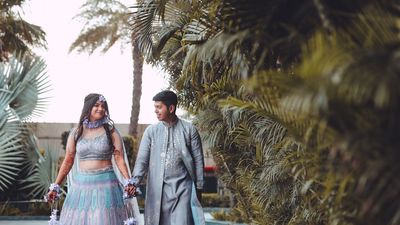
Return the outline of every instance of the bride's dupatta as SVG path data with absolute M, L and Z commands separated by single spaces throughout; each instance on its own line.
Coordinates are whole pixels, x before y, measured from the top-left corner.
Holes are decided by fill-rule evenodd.
M 136 197 L 131 197 L 133 198 L 124 199 L 124 204 L 126 208 L 128 214 L 128 218 L 124 218 L 124 220 L 126 220 L 133 217 L 136 221 L 136 225 L 143 225 L 144 223 L 141 218 L 139 208 Z M 68 190 L 70 190 L 76 176 L 80 170 L 79 165 L 79 157 L 75 157 L 73 166 L 67 177 L 67 184 Z M 114 172 L 116 175 L 123 191 L 124 176 L 123 178 L 122 174 L 118 168 L 115 160 L 114 153 L 112 156 L 112 165 Z M 116 141 L 121 141 L 123 148 L 124 161 L 128 170 L 129 177 L 131 177 L 131 170 L 128 161 L 126 150 L 123 141 L 122 137 L 119 132 L 115 127 L 113 132 L 117 132 L 120 139 Z M 69 132 L 73 132 L 75 133 L 70 133 L 76 135 L 75 130 L 77 129 L 73 129 Z M 124 224 L 128 224 L 130 223 L 126 223 Z

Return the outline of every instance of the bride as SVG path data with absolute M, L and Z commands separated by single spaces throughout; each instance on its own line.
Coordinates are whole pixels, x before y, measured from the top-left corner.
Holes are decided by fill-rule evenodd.
M 136 199 L 133 197 L 137 191 L 130 177 L 130 171 L 126 156 L 122 139 L 120 134 L 114 126 L 113 122 L 110 118 L 107 102 L 103 95 L 93 93 L 86 96 L 84 100 L 84 104 L 78 126 L 71 130 L 67 141 L 66 154 L 56 179 L 54 183 L 50 185 L 49 191 L 47 195 L 47 199 L 52 202 L 60 196 L 60 186 L 68 174 L 68 192 L 61 211 L 60 220 L 60 224 L 65 225 L 113 225 L 126 224 L 128 220 L 132 222 L 134 220 L 127 215 L 133 215 L 136 221 L 139 217 L 139 210 Z

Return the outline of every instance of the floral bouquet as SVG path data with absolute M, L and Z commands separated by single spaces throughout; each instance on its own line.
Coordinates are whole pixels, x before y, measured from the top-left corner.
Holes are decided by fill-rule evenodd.
M 52 209 L 51 215 L 50 216 L 50 220 L 48 222 L 49 225 L 60 225 L 59 221 L 57 219 L 57 214 L 58 210 L 56 209 Z
M 128 216 L 127 220 L 124 221 L 124 225 L 137 225 L 138 223 L 137 219 L 135 217 L 133 209 L 132 202 L 128 200 L 130 199 L 128 198 L 123 199 L 125 200 L 125 204 L 127 211 Z
M 137 220 L 135 219 L 136 218 L 130 217 L 128 219 L 124 221 L 124 225 L 136 225 L 137 224 Z
M 55 184 L 51 184 L 49 188 L 49 191 L 54 191 L 57 193 L 55 198 L 53 202 L 51 202 L 51 212 L 50 219 L 48 222 L 49 225 L 60 225 L 57 214 L 59 210 L 57 209 L 58 207 L 58 201 L 61 197 L 61 190 L 59 185 Z M 44 197 L 45 202 L 49 202 L 48 196 L 46 194 Z

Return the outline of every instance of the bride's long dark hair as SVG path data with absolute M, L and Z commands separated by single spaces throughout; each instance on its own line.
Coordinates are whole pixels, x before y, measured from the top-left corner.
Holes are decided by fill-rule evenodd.
M 83 122 L 85 118 L 89 118 L 92 109 L 96 103 L 99 99 L 100 95 L 101 97 L 103 95 L 95 93 L 89 93 L 85 98 L 83 107 L 79 121 L 77 131 L 75 134 L 75 147 L 77 142 L 82 135 L 83 131 Z M 106 124 L 103 124 L 104 129 L 105 129 L 108 140 L 109 145 L 112 150 L 114 150 L 114 147 L 112 139 L 111 133 L 114 132 L 114 123 L 112 119 L 110 117 L 107 101 L 104 101 L 105 112 L 105 116 L 108 117 L 108 121 L 110 121 Z

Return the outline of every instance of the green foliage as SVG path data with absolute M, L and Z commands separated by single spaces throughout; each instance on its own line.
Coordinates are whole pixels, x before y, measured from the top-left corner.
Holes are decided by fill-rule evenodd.
M 240 223 L 244 222 L 244 221 L 240 219 L 240 214 L 238 215 L 237 211 L 233 210 L 228 212 L 224 210 L 220 210 L 220 211 L 213 212 L 211 213 L 212 217 L 216 220 L 225 221 L 231 221 L 236 223 Z
M 202 206 L 205 207 L 212 207 L 225 208 L 230 207 L 230 199 L 228 195 L 221 196 L 221 195 L 214 193 L 202 193 Z
M 24 196 L 15 194 L 25 185 L 26 177 L 31 174 L 39 157 L 39 153 L 37 146 L 36 139 L 26 123 L 33 115 L 39 115 L 43 110 L 46 97 L 42 96 L 47 92 L 49 87 L 47 77 L 45 73 L 45 63 L 38 57 L 25 56 L 19 59 L 14 57 L 7 63 L 0 63 L 0 147 L 0 185 L 1 199 L 4 200 L 11 196 L 15 198 L 23 198 Z
M 69 51 L 77 50 L 79 52 L 85 52 L 92 54 L 97 49 L 101 49 L 102 54 L 106 52 L 119 40 L 123 40 L 126 45 L 130 40 L 129 19 L 130 17 L 128 8 L 125 5 L 118 1 L 112 0 L 88 0 L 81 8 L 81 12 L 73 18 L 81 20 L 85 23 L 78 37 L 71 45 Z
M 139 142 L 140 138 L 136 138 L 132 136 L 124 136 L 123 139 L 123 143 L 124 141 L 125 148 L 129 162 L 130 169 L 133 170 L 135 163 L 136 158 L 138 151 L 139 146 Z
M 32 47 L 39 47 L 46 48 L 45 32 L 38 26 L 30 23 L 24 20 L 22 16 L 23 15 L 21 7 L 24 1 L 16 0 L 0 0 L 0 62 L 6 62 L 12 54 L 23 55 L 26 53 L 31 54 Z
M 21 213 L 20 209 L 10 206 L 6 201 L 6 203 L 1 205 L 0 210 L 0 214 L 6 216 L 16 216 L 21 214 Z
M 27 202 L 21 203 L 12 203 L 6 202 L 1 204 L 0 205 L 0 215 L 5 216 L 49 216 L 51 212 L 51 207 L 52 207 L 49 203 L 45 202 L 33 202 L 25 203 Z M 59 203 L 58 204 L 58 210 L 62 207 L 64 199 L 61 199 Z
M 66 150 L 66 147 L 68 138 L 70 131 L 64 131 L 61 135 L 61 143 L 63 147 L 64 150 Z
M 20 189 L 27 193 L 30 199 L 40 199 L 47 194 L 49 185 L 56 179 L 60 164 L 60 159 L 59 155 L 61 150 L 50 149 L 52 150 L 48 149 L 44 152 L 44 156 L 39 155 L 40 157 L 34 169 L 28 177 L 25 182 L 24 187 Z
M 183 106 L 196 115 L 196 121 L 204 140 L 208 142 L 218 167 L 220 178 L 235 196 L 235 214 L 246 222 L 256 224 L 399 224 L 400 207 L 394 200 L 400 198 L 399 178 L 395 175 L 400 172 L 400 168 L 397 163 L 399 143 L 397 135 L 400 125 L 399 91 L 397 87 L 400 77 L 400 51 L 398 2 L 386 1 L 296 1 L 222 0 L 218 1 L 191 1 L 189 11 L 184 6 L 188 1 L 166 1 L 143 4 L 137 14 L 142 18 L 133 28 L 143 35 L 137 39 L 149 61 L 162 65 L 170 75 L 171 84 L 178 92 Z M 165 28 L 158 27 L 159 23 L 167 24 Z

